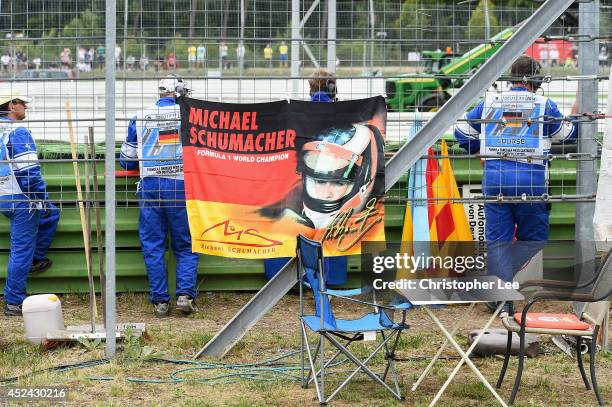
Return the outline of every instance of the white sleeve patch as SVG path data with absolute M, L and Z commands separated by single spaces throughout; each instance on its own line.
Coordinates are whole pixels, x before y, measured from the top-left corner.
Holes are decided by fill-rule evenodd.
M 555 133 L 551 135 L 551 139 L 554 141 L 563 141 L 569 138 L 575 130 L 574 125 L 573 123 L 567 122 L 564 121 Z
M 39 165 L 37 153 L 33 151 L 20 155 L 12 160 L 13 170 L 16 171 L 20 171 L 37 166 Z
M 467 137 L 474 139 L 478 139 L 480 135 L 480 133 L 471 126 L 468 121 L 463 120 L 463 121 L 458 122 L 455 127 L 456 129 Z
M 121 154 L 126 157 L 129 158 L 134 159 L 138 158 L 138 149 L 128 143 L 123 143 L 121 149 Z

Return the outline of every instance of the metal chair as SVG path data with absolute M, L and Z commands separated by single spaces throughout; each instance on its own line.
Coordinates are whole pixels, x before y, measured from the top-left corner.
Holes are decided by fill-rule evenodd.
M 408 328 L 406 321 L 406 312 L 409 307 L 404 304 L 398 307 L 385 306 L 360 300 L 347 295 L 338 295 L 344 292 L 337 290 L 325 290 L 325 274 L 321 244 L 299 235 L 297 239 L 297 267 L 300 295 L 300 323 L 302 334 L 301 373 L 302 387 L 307 388 L 310 383 L 314 381 L 319 403 L 325 404 L 334 398 L 350 381 L 355 375 L 361 371 L 388 390 L 396 399 L 403 400 L 394 366 L 395 351 L 402 331 Z M 330 370 L 342 355 L 357 367 L 327 397 L 325 391 L 326 369 Z M 353 320 L 335 318 L 329 298 L 339 299 L 333 306 L 338 307 L 344 301 L 348 301 L 366 306 L 372 310 L 361 317 Z M 349 350 L 350 345 L 371 334 L 380 335 L 381 341 L 365 359 L 360 359 Z M 380 350 L 384 350 L 386 362 L 384 372 L 380 375 L 366 365 Z M 310 288 L 314 296 L 315 314 L 307 315 L 304 311 L 304 287 Z M 308 330 L 318 335 L 319 339 L 313 354 L 308 335 Z M 336 350 L 331 358 L 325 359 L 325 344 L 327 340 Z M 397 323 L 387 314 L 399 309 L 402 314 L 401 322 Z M 307 354 L 310 369 L 306 375 L 305 363 Z M 390 372 L 393 388 L 385 381 Z M 349 292 L 345 294 L 357 294 L 359 291 Z
M 577 361 L 582 378 L 587 390 L 593 388 L 599 405 L 604 405 L 597 383 L 595 364 L 596 342 L 606 313 L 610 306 L 609 298 L 612 294 L 612 249 L 605 257 L 601 264 L 592 276 L 587 276 L 586 283 L 578 281 L 574 282 L 551 280 L 538 280 L 526 281 L 521 285 L 521 289 L 529 290 L 527 303 L 520 314 L 514 314 L 512 309 L 508 316 L 502 319 L 503 324 L 508 331 L 507 348 L 502 368 L 496 387 L 500 389 L 506 372 L 511 351 L 512 337 L 512 332 L 518 332 L 520 341 L 518 370 L 513 389 L 508 404 L 513 404 L 519 389 L 524 365 L 525 349 L 525 333 L 552 335 L 565 335 L 575 337 L 577 342 Z M 536 314 L 529 313 L 530 308 L 537 302 L 548 301 L 578 301 L 587 303 L 579 319 L 575 314 L 552 314 L 548 313 Z M 590 368 L 591 384 L 586 376 L 580 346 L 584 337 L 591 337 L 590 358 Z

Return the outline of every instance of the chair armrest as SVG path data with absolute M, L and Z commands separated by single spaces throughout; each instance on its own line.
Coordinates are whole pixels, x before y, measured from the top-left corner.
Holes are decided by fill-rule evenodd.
M 327 289 L 326 287 L 326 292 L 330 295 L 342 296 L 351 297 L 357 296 L 362 294 L 362 290 L 360 288 L 354 289 Z
M 387 306 L 370 302 L 357 299 L 351 297 L 343 296 L 331 293 L 325 291 L 321 293 L 332 297 L 342 299 L 347 301 L 370 306 L 394 311 L 397 310 L 406 310 L 403 308 L 401 308 L 393 306 Z
M 531 280 L 527 280 L 523 282 L 519 282 L 522 289 L 523 288 L 532 287 L 536 286 L 545 287 L 565 289 L 581 289 L 592 285 L 595 281 L 598 275 L 596 273 L 590 281 L 582 282 L 555 280 L 545 279 Z
M 547 300 L 560 301 L 571 301 L 588 302 L 592 302 L 596 299 L 590 294 L 582 293 L 578 293 L 570 291 L 560 291 L 540 290 L 542 291 L 537 291 L 530 295 L 528 295 L 531 299 L 531 301 Z

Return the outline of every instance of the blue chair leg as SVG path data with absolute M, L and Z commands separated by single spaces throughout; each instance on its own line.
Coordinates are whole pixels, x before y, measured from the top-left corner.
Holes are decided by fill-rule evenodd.
M 310 344 L 306 333 L 306 329 L 302 323 L 303 334 L 304 336 L 304 342 L 306 350 L 308 354 L 309 368 L 308 378 L 305 382 L 305 388 L 307 388 L 310 382 L 310 378 L 313 373 L 315 375 L 314 380 L 318 398 L 321 404 L 325 404 L 324 401 L 324 392 L 323 394 L 320 387 L 315 373 L 316 369 L 316 355 L 314 358 L 310 348 Z M 318 348 L 316 351 L 318 352 Z
M 333 361 L 334 363 L 338 357 L 343 355 L 341 351 L 337 351 L 336 354 L 327 360 L 324 367 L 326 368 L 332 365 Z M 344 345 L 345 347 L 349 347 L 351 343 L 352 343 L 357 340 L 358 340 L 359 335 L 356 335 L 351 338 L 347 339 L 345 344 Z M 311 377 L 310 372 L 308 378 L 305 389 L 310 383 L 313 379 Z M 315 355 L 313 359 L 316 359 L 318 355 L 318 347 L 317 349 Z M 321 370 L 317 371 L 317 375 L 321 372 L 319 371 Z M 349 359 L 345 357 L 348 362 Z
M 385 381 L 390 368 L 391 368 L 393 361 L 395 357 L 395 350 L 399 341 L 401 331 L 397 331 L 395 340 L 390 348 L 386 343 L 385 346 L 385 358 L 387 361 L 386 365 L 385 370 L 382 376 L 382 380 Z M 385 340 L 385 336 L 384 331 L 380 331 L 383 341 Z
M 304 330 L 303 323 L 300 319 L 301 329 L 301 352 L 300 356 L 301 368 L 301 387 L 303 388 L 307 388 L 307 383 L 305 379 L 305 345 Z
M 366 365 L 371 358 L 385 346 L 381 343 L 374 352 L 363 361 L 358 358 L 354 355 L 334 337 L 325 333 L 324 333 L 332 345 L 343 352 L 348 359 L 354 363 L 357 367 L 334 392 L 330 397 L 333 397 L 340 389 L 344 387 L 355 374 L 361 371 L 390 391 L 397 399 L 401 400 L 401 394 L 392 389 L 388 384 L 383 381 L 379 375 L 374 372 L 368 367 Z
M 324 340 L 325 338 L 322 334 L 320 337 L 320 350 L 319 354 L 320 358 L 320 388 L 322 399 L 320 402 L 321 405 L 326 405 L 327 400 L 325 396 L 325 363 Z
M 321 340 L 319 340 L 319 342 L 312 357 L 312 361 L 315 362 L 318 356 L 321 344 Z M 306 386 L 307 388 L 309 383 L 310 383 L 312 375 L 312 373 L 310 370 L 309 372 L 306 379 Z M 316 376 L 315 378 L 312 380 L 316 380 Z
M 396 337 L 390 349 L 388 349 L 386 343 L 385 346 L 386 356 L 387 362 L 384 374 L 381 380 L 385 381 L 389 370 L 391 371 L 393 378 L 393 382 L 399 399 L 404 400 L 404 396 L 401 396 L 401 391 L 399 385 L 397 374 L 395 370 L 394 361 L 395 355 L 395 351 L 399 342 L 401 331 L 398 330 L 396 333 Z M 384 341 L 384 335 L 383 338 Z
M 389 348 L 387 344 L 386 343 L 384 347 L 385 349 L 385 358 L 387 362 L 386 365 L 384 372 L 382 376 L 382 380 L 385 381 L 390 367 L 390 363 L 392 355 L 391 354 Z M 383 342 L 385 340 L 385 336 L 384 331 L 380 331 L 382 338 Z

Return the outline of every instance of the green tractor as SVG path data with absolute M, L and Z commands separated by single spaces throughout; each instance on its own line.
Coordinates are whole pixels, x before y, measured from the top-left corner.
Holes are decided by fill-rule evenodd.
M 422 58 L 426 61 L 425 72 L 418 77 L 407 75 L 387 79 L 386 83 L 387 105 L 389 111 L 437 111 L 451 96 L 447 89 L 462 87 L 467 75 L 474 72 L 501 47 L 504 41 L 511 37 L 516 28 L 508 28 L 495 35 L 489 42 L 481 44 L 462 55 L 451 54 L 440 51 L 422 51 Z

